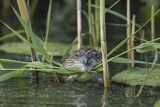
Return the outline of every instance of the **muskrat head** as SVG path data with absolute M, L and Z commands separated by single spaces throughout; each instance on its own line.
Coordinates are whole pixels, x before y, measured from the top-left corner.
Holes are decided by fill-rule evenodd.
M 70 55 L 65 61 L 63 65 L 65 66 L 63 67 L 70 68 L 79 69 L 83 71 L 90 70 L 92 70 L 94 65 L 101 59 L 101 54 L 99 52 L 92 48 L 82 48 L 78 50 L 70 54 Z

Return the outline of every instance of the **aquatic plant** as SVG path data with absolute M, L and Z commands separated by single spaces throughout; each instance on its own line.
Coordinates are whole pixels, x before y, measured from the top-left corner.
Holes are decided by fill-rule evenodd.
M 138 45 L 133 46 L 133 44 L 127 49 L 125 51 L 115 55 L 114 53 L 122 48 L 122 46 L 126 45 L 128 41 L 133 41 L 133 39 L 140 31 L 144 30 L 144 27 L 159 13 L 160 9 L 155 12 L 153 12 L 151 17 L 141 26 L 135 22 L 135 18 L 133 15 L 132 21 L 128 21 L 128 25 L 132 25 L 132 33 L 128 30 L 127 38 L 122 41 L 114 47 L 111 51 L 107 52 L 106 40 L 105 23 L 105 13 L 114 15 L 121 19 L 126 21 L 131 19 L 113 10 L 112 11 L 112 7 L 116 5 L 120 0 L 118 0 L 111 6 L 107 9 L 105 9 L 105 1 L 94 0 L 94 4 L 89 0 L 88 3 L 88 15 L 86 14 L 88 21 L 88 25 L 91 43 L 90 46 L 100 48 L 99 43 L 101 42 L 102 62 L 98 63 L 89 73 L 97 73 L 98 71 L 103 72 L 104 78 L 104 86 L 109 88 L 110 84 L 108 67 L 108 63 L 112 62 L 116 63 L 133 64 L 140 64 L 149 65 L 150 68 L 148 72 L 144 74 L 144 72 L 136 72 L 133 70 L 147 70 L 145 69 L 133 68 L 129 68 L 129 71 L 126 71 L 119 73 L 112 77 L 114 81 L 128 84 L 132 85 L 142 85 L 141 91 L 144 85 L 150 85 L 148 82 L 148 78 L 152 78 L 152 80 L 155 75 L 159 78 L 157 71 L 154 70 L 154 67 L 159 67 L 160 65 L 156 63 L 157 58 L 157 54 L 154 54 L 154 58 L 153 62 L 149 62 L 138 60 L 133 59 L 135 58 L 122 58 L 121 56 L 128 53 L 128 52 L 135 51 L 139 53 L 145 53 L 155 51 L 160 48 L 160 44 L 156 43 L 160 38 L 155 38 L 150 41 L 144 40 L 144 42 Z M 0 39 L 0 41 L 7 39 L 14 36 L 18 37 L 22 42 L 31 48 L 34 49 L 35 53 L 34 57 L 37 59 L 32 62 L 26 62 L 7 59 L 0 59 L 0 68 L 1 70 L 0 81 L 3 81 L 13 77 L 19 76 L 25 72 L 32 72 L 34 71 L 50 73 L 54 74 L 54 78 L 58 74 L 68 75 L 77 74 L 82 74 L 83 72 L 76 70 L 71 69 L 67 69 L 62 66 L 60 62 L 58 62 L 54 59 L 53 54 L 51 56 L 47 50 L 49 34 L 50 22 L 51 18 L 52 0 L 49 1 L 48 13 L 46 22 L 46 26 L 45 39 L 44 41 L 36 34 L 34 32 L 29 21 L 29 17 L 27 20 L 28 23 L 23 19 L 21 13 L 23 12 L 18 13 L 16 9 L 12 6 L 14 12 L 17 17 L 23 28 L 20 30 L 16 30 L 9 25 L 5 21 L 1 21 L 2 24 L 9 29 L 12 33 L 6 35 Z M 70 51 L 72 46 L 78 41 L 80 41 L 82 35 L 79 31 L 78 36 L 79 34 L 80 39 L 76 38 L 69 46 L 66 52 L 62 55 L 66 56 Z M 127 80 L 130 75 L 136 78 L 131 78 L 136 80 L 134 84 L 127 81 L 131 80 Z M 137 75 L 141 76 L 141 84 L 137 83 L 139 79 Z M 31 40 L 31 41 L 24 37 L 25 32 Z M 77 21 L 79 22 L 78 26 L 80 27 L 81 22 Z M 124 75 L 128 75 L 122 78 L 120 77 Z M 80 21 L 80 14 L 78 19 Z M 78 47 L 81 48 L 80 44 Z M 146 79 L 147 83 L 144 82 Z M 155 84 L 150 83 L 154 86 Z M 81 12 L 84 13 L 82 9 Z M 101 68 L 103 64 L 103 69 Z M 23 10 L 26 11 L 28 10 Z M 27 17 L 29 16 L 24 16 Z M 65 51 L 61 52 L 62 53 Z M 156 80 L 157 83 L 157 78 Z M 100 40 L 101 37 L 101 41 Z

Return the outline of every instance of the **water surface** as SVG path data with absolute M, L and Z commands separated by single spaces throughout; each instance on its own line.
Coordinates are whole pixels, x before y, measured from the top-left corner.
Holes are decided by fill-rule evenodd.
M 136 92 L 134 88 L 128 86 L 120 85 L 113 84 L 109 93 L 107 93 L 103 90 L 103 86 L 91 83 L 76 83 L 78 82 L 70 83 L 62 83 L 58 84 L 49 78 L 40 80 L 39 83 L 33 83 L 29 80 L 31 79 L 21 78 L 14 78 L 0 83 L 0 107 L 102 107 L 152 107 L 155 103 L 157 101 L 160 99 L 160 91 L 159 89 L 149 87 L 145 88 L 145 90 L 139 98 L 135 98 L 134 96 L 137 91 Z

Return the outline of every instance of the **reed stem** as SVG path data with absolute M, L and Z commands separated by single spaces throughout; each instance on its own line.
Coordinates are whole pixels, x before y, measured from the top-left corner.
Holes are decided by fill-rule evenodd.
M 145 30 L 143 29 L 141 33 L 140 38 L 141 41 L 140 42 L 141 44 L 144 43 L 145 35 Z M 142 61 L 143 59 L 143 54 L 139 54 L 142 56 L 140 56 Z
M 154 14 L 154 15 L 147 20 L 139 29 L 134 32 L 134 34 L 132 34 L 127 38 L 125 39 L 121 42 L 108 53 L 108 57 L 120 48 L 130 39 L 135 35 L 141 30 L 145 27 L 145 25 L 149 23 L 153 17 L 159 13 L 160 11 L 160 9 L 158 9 Z M 155 40 L 154 39 L 154 41 L 155 41 Z
M 22 20 L 31 27 L 31 23 L 30 18 L 28 12 L 27 6 L 25 0 L 17 0 L 17 2 L 20 13 Z M 31 59 L 33 63 L 36 59 L 36 54 L 34 49 L 32 47 L 31 50 Z M 30 43 L 32 43 L 31 35 L 26 31 L 25 31 L 27 38 Z M 34 79 L 35 78 L 38 78 L 38 72 L 37 71 L 33 71 L 32 75 Z
M 107 51 L 106 38 L 106 32 L 105 28 L 106 30 L 105 25 L 105 0 L 100 0 L 100 26 L 101 40 L 101 46 L 102 56 L 103 68 L 103 72 L 104 86 L 105 88 L 109 88 L 110 86 L 109 72 L 108 65 Z
M 91 19 L 92 17 L 92 19 L 91 23 L 92 21 L 92 27 L 91 25 L 92 29 L 92 34 L 91 32 L 92 36 L 92 45 L 93 47 L 97 47 L 96 34 L 96 26 L 94 22 L 95 18 L 93 14 L 92 15 Z
M 130 35 L 131 33 L 130 29 L 131 30 L 130 17 L 130 0 L 127 0 L 127 26 L 126 30 L 127 34 L 126 32 L 127 36 L 127 39 Z M 131 49 L 131 39 L 128 39 L 127 44 L 127 50 Z M 128 52 L 128 59 L 131 59 L 131 52 Z M 132 67 L 131 66 L 131 64 L 128 64 L 128 68 Z
M 132 18 L 132 34 L 134 34 L 135 30 L 135 15 L 133 15 Z M 131 49 L 134 48 L 134 35 L 131 39 Z M 131 51 L 131 60 L 134 60 L 135 58 L 134 51 L 135 50 Z M 135 66 L 134 63 L 131 63 L 131 67 L 134 67 Z
M 100 17 L 100 13 L 99 9 L 95 8 L 94 7 L 95 18 L 95 22 L 94 20 L 95 24 L 95 31 L 96 39 L 97 47 L 100 42 L 100 20 L 99 22 Z M 99 7 L 100 3 L 99 0 L 96 0 L 94 1 L 96 6 Z
M 82 45 L 82 40 L 81 33 L 82 27 L 81 14 L 81 0 L 77 0 L 77 29 L 78 43 L 78 49 L 80 49 Z
M 50 26 L 51 16 L 52 2 L 52 0 L 49 0 L 49 5 L 47 15 L 46 28 L 45 36 L 44 49 L 48 48 L 47 47 L 48 39 Z
M 154 40 L 155 38 L 155 23 L 154 16 L 151 20 L 151 40 Z M 151 18 L 153 16 L 155 11 L 154 6 L 155 5 L 152 5 L 151 10 Z
M 91 7 L 92 3 L 91 5 L 91 0 L 88 0 L 88 21 L 89 33 L 92 34 L 92 11 Z

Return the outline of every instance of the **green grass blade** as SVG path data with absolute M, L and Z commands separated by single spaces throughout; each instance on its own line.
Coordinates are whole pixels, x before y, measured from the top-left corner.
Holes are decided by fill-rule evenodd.
M 115 16 L 116 16 L 121 19 L 125 21 L 127 21 L 127 17 L 124 15 L 116 11 L 109 9 L 104 10 L 107 12 L 105 13 L 109 13 Z M 98 9 L 100 8 L 96 5 L 91 4 L 93 5 L 91 6 L 97 9 Z M 137 22 L 136 25 L 137 27 L 141 27 L 140 26 Z M 97 21 L 100 19 L 96 20 Z
M 100 20 L 99 22 L 100 17 L 100 13 L 99 9 L 95 8 L 94 7 L 95 17 L 95 22 L 94 20 L 95 25 L 96 37 L 97 43 L 101 42 L 100 41 Z M 99 7 L 100 3 L 99 5 L 99 0 L 95 0 L 95 5 Z
M 92 6 L 91 1 L 92 0 L 88 0 L 88 22 L 89 32 L 91 35 L 92 31 L 92 17 L 91 14 L 92 16 L 91 4 Z
M 32 33 L 32 40 L 33 44 L 37 49 L 40 55 L 41 53 L 45 58 L 49 59 L 49 56 L 47 52 L 44 48 L 43 45 L 44 47 L 43 42 L 35 33 Z
M 11 78 L 15 77 L 19 71 L 11 71 L 11 72 L 1 75 L 0 76 L 0 82 L 2 82 Z
M 127 21 L 127 17 L 124 15 L 113 10 L 107 10 L 107 12 L 115 16 L 116 16 L 121 19 L 125 21 Z M 139 29 L 141 26 L 137 23 L 136 24 L 136 25 Z
M 52 0 L 49 0 L 49 5 L 48 9 L 47 18 L 46 28 L 45 37 L 44 48 L 46 49 L 47 44 L 48 40 L 49 32 L 51 19 L 51 14 L 52 4 Z
M 128 64 L 129 63 L 140 64 L 149 65 L 153 65 L 153 62 L 147 62 L 139 60 L 133 60 L 121 57 L 117 57 L 111 60 L 110 61 L 114 63 Z M 97 70 L 101 68 L 102 67 L 102 63 L 100 63 L 96 65 L 93 70 Z M 155 63 L 154 66 L 159 68 L 160 66 L 160 64 Z
M 109 56 L 114 52 L 116 51 L 122 46 L 131 38 L 134 36 L 142 29 L 147 25 L 145 24 L 148 24 L 152 18 L 160 12 L 160 8 L 159 10 L 155 12 L 155 14 L 144 23 L 137 31 L 134 31 L 136 32 L 132 34 L 127 38 L 125 39 L 120 43 L 113 49 L 108 53 L 108 57 Z
M 17 61 L 17 60 L 4 59 L 0 59 L 0 62 L 4 69 L 9 69 L 7 68 L 12 69 L 18 69 L 24 66 L 30 62 Z
M 137 46 L 136 47 L 136 51 L 140 53 L 145 53 L 153 51 L 155 51 L 155 49 L 160 49 L 160 43 L 146 42 L 147 43 L 143 43 Z
M 4 63 L 15 63 L 24 64 L 28 64 L 29 62 L 20 61 L 8 59 L 2 59 L 1 57 L 0 62 L 2 63 L 6 62 Z
M 0 62 L 0 70 L 4 70 L 4 68 Z
M 143 81 L 143 83 L 140 88 L 137 94 L 136 95 L 137 98 L 142 92 L 145 85 L 146 85 L 146 81 L 150 79 L 149 76 L 153 74 L 155 65 L 156 65 L 156 63 L 158 60 L 158 51 L 156 49 L 155 52 L 153 63 L 150 70 L 149 69 L 149 73 L 148 71 L 147 74 Z M 158 74 L 159 74 L 159 73 L 158 72 Z M 158 78 L 158 80 L 159 80 L 159 79 Z
M 8 35 L 2 35 L 4 36 L 0 37 L 0 41 L 2 41 L 15 36 L 15 33 L 11 32 L 13 33 L 6 34 Z M 18 33 L 24 33 L 24 30 L 17 30 Z
M 25 43 L 31 47 L 35 49 L 35 47 L 25 38 L 18 32 L 5 23 L 4 22 L 0 20 L 0 22 L 10 30 L 20 39 Z
M 44 46 L 43 42 L 32 30 L 31 25 L 28 24 L 23 21 L 17 11 L 16 11 L 14 7 L 12 7 L 15 14 L 19 20 L 21 24 L 24 28 L 27 33 L 31 36 L 32 42 L 35 48 L 34 49 L 36 50 L 46 58 L 49 59 L 49 56 L 44 48 Z
M 124 20 L 127 21 L 127 17 L 115 11 L 111 10 L 107 10 L 107 12 L 118 17 L 119 18 Z
M 153 63 L 152 62 L 148 62 L 137 60 L 131 60 L 126 58 L 118 57 L 112 60 L 111 61 L 111 62 L 118 63 L 122 63 L 126 64 L 130 63 L 141 64 L 145 64 L 152 65 Z M 160 67 L 160 64 L 155 64 L 155 66 Z
M 32 62 L 26 65 L 26 67 L 32 68 L 45 69 L 53 69 L 54 67 L 52 65 L 38 61 L 34 61 L 36 62 Z

